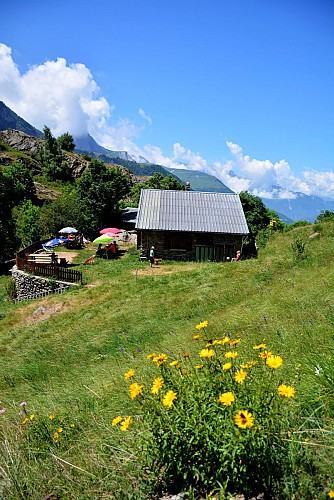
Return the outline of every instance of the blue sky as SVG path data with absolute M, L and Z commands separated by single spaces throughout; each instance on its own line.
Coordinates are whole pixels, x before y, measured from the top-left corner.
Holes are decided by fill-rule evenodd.
M 2 0 L 0 21 L 0 99 L 21 116 L 41 130 L 46 123 L 56 135 L 68 130 L 75 135 L 88 132 L 101 144 L 111 149 L 124 149 L 133 155 L 142 155 L 150 161 L 173 167 L 186 167 L 212 173 L 235 191 L 246 189 L 261 196 L 293 197 L 294 191 L 334 198 L 334 0 L 168 0 L 117 0 L 78 1 Z

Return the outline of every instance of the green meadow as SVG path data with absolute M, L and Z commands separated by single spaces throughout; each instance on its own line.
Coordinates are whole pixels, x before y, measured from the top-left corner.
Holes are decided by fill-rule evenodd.
M 219 444 L 211 452 L 235 460 L 233 450 L 224 446 L 224 431 L 251 461 L 265 460 L 274 434 L 276 447 L 281 445 L 283 466 L 280 490 L 271 485 L 270 473 L 261 487 L 268 487 L 266 498 L 325 499 L 334 496 L 334 223 L 326 222 L 299 228 L 289 232 L 273 234 L 257 258 L 234 263 L 214 263 L 166 262 L 153 269 L 139 261 L 137 249 L 129 247 L 119 260 L 96 260 L 92 266 L 80 264 L 94 252 L 93 245 L 79 252 L 74 261 L 84 277 L 83 286 L 60 295 L 19 303 L 9 302 L 10 277 L 0 277 L 0 411 L 0 453 L 0 499 L 41 499 L 49 495 L 61 499 L 129 499 L 158 498 L 164 492 L 185 492 L 191 498 L 230 498 L 235 494 L 250 495 L 254 493 L 247 467 L 237 469 L 242 481 L 227 479 L 221 482 L 215 471 L 208 479 L 199 467 L 194 471 L 195 458 L 179 454 L 180 480 L 164 479 L 164 473 L 177 454 L 177 441 L 174 456 L 158 456 L 170 426 L 174 436 L 186 431 L 188 443 L 198 439 L 195 456 L 204 445 L 197 433 L 198 425 L 182 429 L 193 408 L 200 421 L 205 423 L 206 395 L 195 397 L 206 377 L 187 380 L 187 372 L 193 374 L 195 365 L 202 363 L 211 382 L 223 378 L 216 367 L 198 355 L 214 339 L 231 338 L 240 341 L 248 355 L 259 356 L 252 346 L 264 344 L 269 351 L 283 359 L 283 367 L 253 377 L 254 388 L 252 398 L 254 421 L 252 429 L 238 429 L 234 422 L 221 433 L 214 422 L 222 422 L 215 405 L 207 418 L 212 424 L 205 440 Z M 165 353 L 169 361 L 179 360 L 182 382 L 171 375 L 170 382 L 179 388 L 178 397 L 171 407 L 163 407 L 160 400 L 131 399 L 129 395 L 130 380 L 125 380 L 124 374 L 133 369 L 145 389 L 149 392 L 148 382 L 160 373 L 167 380 L 167 368 L 156 366 L 147 356 L 152 353 Z M 259 391 L 267 391 L 265 384 L 288 383 L 296 393 L 268 417 L 268 425 L 262 424 L 261 445 L 258 437 L 257 416 L 263 420 L 268 408 L 260 410 Z M 119 415 L 132 417 L 131 425 L 123 431 L 111 422 Z M 248 400 L 247 377 L 243 384 L 235 384 L 244 402 Z M 205 321 L 209 321 L 203 332 L 195 327 Z M 203 334 L 204 343 L 193 339 L 196 334 Z M 154 439 L 161 439 L 155 451 Z M 179 447 L 185 446 L 180 436 Z M 320 234 L 309 238 L 316 231 Z

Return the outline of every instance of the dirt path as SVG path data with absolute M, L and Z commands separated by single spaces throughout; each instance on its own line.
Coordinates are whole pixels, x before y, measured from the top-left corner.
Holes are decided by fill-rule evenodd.
M 65 258 L 68 263 L 72 263 L 73 259 L 78 255 L 78 252 L 63 252 L 55 251 L 55 252 L 60 260 L 60 258 Z

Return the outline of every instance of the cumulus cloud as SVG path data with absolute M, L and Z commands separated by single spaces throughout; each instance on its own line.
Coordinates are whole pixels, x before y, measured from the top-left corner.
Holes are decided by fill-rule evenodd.
M 258 160 L 244 154 L 241 146 L 227 140 L 226 145 L 232 157 L 231 159 L 224 162 L 215 162 L 210 164 L 199 154 L 187 149 L 179 143 L 174 143 L 171 156 L 166 156 L 158 146 L 145 146 L 145 156 L 153 163 L 161 164 L 175 169 L 182 168 L 201 171 L 215 176 L 236 193 L 246 190 L 257 196 L 264 198 L 295 199 L 298 192 L 311 195 L 334 197 L 334 172 L 304 171 L 300 177 L 296 176 L 292 171 L 290 165 L 284 159 L 274 163 L 269 160 Z
M 258 160 L 244 154 L 242 148 L 238 145 L 228 141 L 226 144 L 229 149 L 233 159 L 229 163 L 230 170 L 234 172 L 238 178 L 248 179 L 248 185 L 247 189 L 255 195 L 266 198 L 292 199 L 296 197 L 295 193 L 300 192 L 309 195 L 313 195 L 334 197 L 334 172 L 320 172 L 305 170 L 301 176 L 296 176 L 293 172 L 288 162 L 284 159 L 274 163 L 269 160 Z
M 179 142 L 174 143 L 171 153 L 167 155 L 157 146 L 148 144 L 141 148 L 135 142 L 145 128 L 126 119 L 114 117 L 115 107 L 100 95 L 100 89 L 89 69 L 83 63 L 70 64 L 62 57 L 32 67 L 22 75 L 13 59 L 11 48 L 0 42 L 0 99 L 16 113 L 40 130 L 46 125 L 51 128 L 53 134 L 57 136 L 67 131 L 76 136 L 90 133 L 98 143 L 109 149 L 127 151 L 130 155 L 143 156 L 151 162 L 174 168 L 183 168 L 205 172 L 215 176 L 235 192 L 247 190 L 261 197 L 289 199 L 295 197 L 295 191 L 311 195 L 334 197 L 334 172 L 305 171 L 298 177 L 293 173 L 287 161 L 283 159 L 274 163 L 268 159 L 262 160 L 255 159 L 244 153 L 241 146 L 230 141 L 226 141 L 226 150 L 230 156 L 229 160 L 210 163 L 198 153 L 186 148 Z M 152 124 L 152 118 L 140 107 L 138 113 L 147 123 Z
M 82 64 L 68 64 L 64 58 L 59 58 L 55 61 L 48 61 L 43 64 L 31 67 L 26 73 L 21 75 L 12 58 L 11 49 L 4 44 L 0 44 L 0 97 L 11 109 L 40 130 L 46 125 L 50 127 L 53 133 L 57 136 L 67 131 L 74 135 L 83 135 L 92 128 L 100 128 L 110 116 L 112 108 L 104 98 L 98 96 L 99 88 L 87 67 Z

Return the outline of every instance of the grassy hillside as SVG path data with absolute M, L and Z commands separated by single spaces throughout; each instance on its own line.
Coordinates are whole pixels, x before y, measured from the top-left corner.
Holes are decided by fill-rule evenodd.
M 187 351 L 197 364 L 199 347 L 192 337 L 196 332 L 195 325 L 204 320 L 209 321 L 208 331 L 212 338 L 224 337 L 227 333 L 249 346 L 266 342 L 270 350 L 284 358 L 284 375 L 296 387 L 296 396 L 291 402 L 291 432 L 285 437 L 291 447 L 299 446 L 298 456 L 305 456 L 301 466 L 296 457 L 296 468 L 284 498 L 328 498 L 328 490 L 334 490 L 334 357 L 334 265 L 334 224 L 326 223 L 317 226 L 321 236 L 311 239 L 307 238 L 315 231 L 312 225 L 284 234 L 275 234 L 257 259 L 231 263 L 166 263 L 150 270 L 148 264 L 139 262 L 137 252 L 130 248 L 119 261 L 97 261 L 91 266 L 81 266 L 81 262 L 93 252 L 93 247 L 85 249 L 76 257 L 77 269 L 84 272 L 84 286 L 77 290 L 38 301 L 16 304 L 5 301 L 9 278 L 3 276 L 0 281 L 1 310 L 0 315 L 0 409 L 7 408 L 0 416 L 0 498 L 42 498 L 50 493 L 59 498 L 149 498 L 150 484 L 145 483 L 146 472 L 141 469 L 141 456 L 138 448 L 140 413 L 129 397 L 124 373 L 133 368 L 143 377 L 153 374 L 146 355 L 152 352 L 166 353 L 171 359 L 180 359 L 184 368 L 189 361 L 181 356 Z M 135 423 L 127 432 L 121 432 L 110 425 L 116 415 L 132 415 Z

